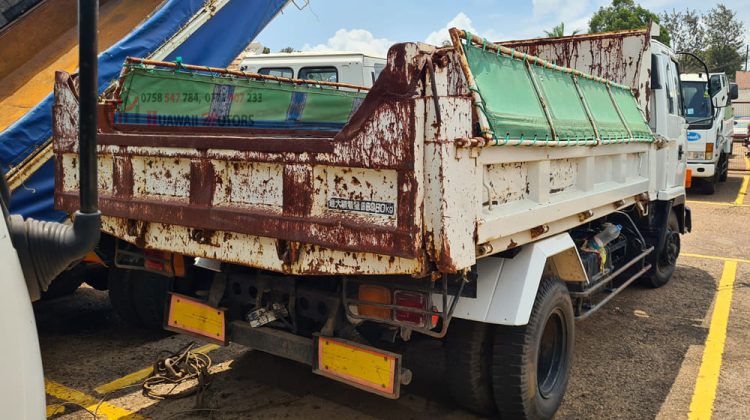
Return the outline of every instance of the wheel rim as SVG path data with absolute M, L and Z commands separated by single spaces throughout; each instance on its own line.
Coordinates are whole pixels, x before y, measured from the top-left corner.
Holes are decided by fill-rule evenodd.
M 669 267 L 676 264 L 677 259 L 679 255 L 680 247 L 680 238 L 678 233 L 673 231 L 669 229 L 665 241 L 664 251 L 663 251 L 660 265 L 664 268 Z
M 564 316 L 559 308 L 550 314 L 546 322 L 539 345 L 537 365 L 537 378 L 538 390 L 542 397 L 548 398 L 555 388 L 562 372 L 567 338 L 567 332 L 565 328 Z

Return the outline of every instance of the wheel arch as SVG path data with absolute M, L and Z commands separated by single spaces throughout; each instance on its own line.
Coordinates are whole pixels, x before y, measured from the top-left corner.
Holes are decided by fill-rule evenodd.
M 500 325 L 524 325 L 528 323 L 540 283 L 543 277 L 552 276 L 568 281 L 587 281 L 586 273 L 579 256 L 577 248 L 568 232 L 525 245 L 513 258 L 487 257 L 478 261 L 477 297 L 475 299 L 463 298 L 458 302 L 454 315 L 459 318 Z

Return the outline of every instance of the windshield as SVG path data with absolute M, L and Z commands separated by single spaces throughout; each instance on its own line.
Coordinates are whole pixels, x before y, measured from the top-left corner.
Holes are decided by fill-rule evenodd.
M 711 103 L 706 82 L 696 81 L 684 81 L 681 83 L 685 109 L 684 114 L 688 122 L 694 121 L 711 117 Z

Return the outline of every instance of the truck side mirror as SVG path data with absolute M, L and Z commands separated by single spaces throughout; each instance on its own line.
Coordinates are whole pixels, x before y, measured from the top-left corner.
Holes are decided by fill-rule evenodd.
M 739 98 L 738 85 L 735 83 L 730 83 L 730 98 L 731 100 L 735 100 Z

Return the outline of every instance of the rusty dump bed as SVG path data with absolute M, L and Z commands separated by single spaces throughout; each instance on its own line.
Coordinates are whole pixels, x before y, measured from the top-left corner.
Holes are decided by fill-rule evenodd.
M 482 130 L 466 75 L 464 48 L 474 48 L 465 36 L 452 47 L 438 49 L 414 43 L 396 44 L 389 50 L 387 67 L 344 127 L 337 131 L 244 127 L 173 127 L 120 124 L 114 117 L 119 98 L 113 97 L 99 105 L 98 169 L 104 232 L 142 247 L 216 259 L 290 274 L 396 274 L 423 276 L 433 271 L 452 272 L 472 266 L 478 258 L 559 233 L 648 197 L 655 163 L 650 160 L 651 140 L 628 128 L 616 104 L 609 103 L 615 120 L 589 130 L 590 137 L 562 138 L 552 127 L 553 120 L 538 119 L 551 127 L 545 139 L 495 137 Z M 55 207 L 70 212 L 78 208 L 77 137 L 77 99 L 68 76 L 62 73 L 57 76 L 54 124 L 56 167 Z M 606 98 L 622 95 L 634 110 L 629 115 L 644 124 L 628 91 L 584 75 L 567 72 L 560 77 L 587 78 L 581 85 Z M 623 135 L 598 135 L 618 124 Z M 488 118 L 497 132 L 502 128 L 494 113 Z M 486 52 L 498 58 L 505 50 Z M 576 89 L 569 79 L 566 88 Z

